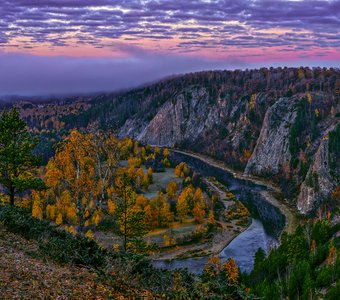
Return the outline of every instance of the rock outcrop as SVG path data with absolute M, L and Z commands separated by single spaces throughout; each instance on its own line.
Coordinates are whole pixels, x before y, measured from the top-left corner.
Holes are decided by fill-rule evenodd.
M 263 175 L 266 174 L 277 174 L 282 170 L 282 166 L 289 164 L 291 158 L 291 154 L 289 150 L 289 141 L 290 129 L 295 120 L 297 114 L 296 109 L 296 105 L 299 100 L 296 96 L 291 98 L 283 98 L 279 100 L 271 107 L 267 111 L 263 123 L 260 135 L 255 148 L 245 168 L 245 174 Z
M 202 133 L 210 130 L 221 121 L 219 116 L 220 108 L 217 106 L 209 106 L 208 94 L 206 92 L 204 88 L 196 90 L 192 90 L 190 98 L 186 97 L 182 94 L 178 95 L 174 101 L 168 101 L 160 108 L 155 116 L 138 136 L 138 138 L 141 142 L 148 143 L 153 145 L 172 146 L 175 144 L 180 143 L 186 140 L 193 140 Z
M 330 197 L 330 193 L 339 183 L 339 177 L 335 178 L 331 175 L 331 171 L 329 161 L 329 132 L 335 128 L 332 125 L 332 128 L 328 129 L 322 139 L 315 155 L 314 156 L 313 161 L 307 173 L 305 181 L 301 184 L 300 191 L 299 195 L 297 199 L 297 207 L 300 213 L 305 214 L 310 213 L 317 208 L 322 201 Z

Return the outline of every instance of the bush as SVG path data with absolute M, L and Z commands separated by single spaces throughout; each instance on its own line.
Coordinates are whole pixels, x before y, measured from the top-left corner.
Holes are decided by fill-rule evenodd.
M 332 282 L 332 272 L 331 268 L 327 267 L 323 267 L 318 274 L 316 280 L 316 285 L 319 287 L 324 287 L 330 285 Z
M 328 300 L 337 300 L 339 299 L 340 291 L 340 284 L 338 281 L 335 286 L 330 288 L 327 293 L 325 299 Z
M 4 225 L 8 231 L 19 234 L 27 239 L 34 239 L 39 240 L 39 249 L 44 256 L 50 257 L 54 260 L 61 263 L 71 263 L 89 266 L 97 268 L 103 265 L 105 257 L 105 250 L 100 247 L 92 240 L 78 235 L 74 237 L 73 235 L 51 224 L 47 221 L 37 219 L 32 217 L 30 211 L 22 208 L 5 206 L 0 206 L 0 220 Z

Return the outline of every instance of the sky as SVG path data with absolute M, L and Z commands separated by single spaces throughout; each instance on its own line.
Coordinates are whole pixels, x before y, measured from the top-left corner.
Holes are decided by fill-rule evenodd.
M 71 94 L 113 91 L 132 87 L 151 82 L 166 76 L 202 70 L 225 69 L 239 69 L 275 66 L 313 66 L 340 67 L 340 0 L 296 0 L 292 1 L 268 0 L 91 0 L 0 0 L 0 95 L 32 95 Z

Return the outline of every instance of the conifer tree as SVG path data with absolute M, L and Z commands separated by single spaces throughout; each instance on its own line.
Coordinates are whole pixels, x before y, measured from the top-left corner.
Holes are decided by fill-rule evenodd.
M 128 174 L 124 173 L 116 179 L 116 204 L 115 215 L 117 219 L 119 229 L 117 234 L 122 237 L 123 241 L 123 245 L 125 252 L 127 249 L 128 243 L 138 239 L 142 237 L 147 231 L 146 225 L 144 221 L 144 216 L 145 212 L 140 210 L 136 210 L 136 205 L 135 207 L 137 195 L 133 189 L 133 183 L 131 182 L 131 178 L 129 178 Z
M 45 186 L 42 180 L 36 176 L 36 172 L 41 162 L 39 157 L 33 153 L 33 151 L 37 144 L 37 140 L 33 138 L 28 131 L 27 124 L 21 119 L 19 111 L 15 108 L 12 108 L 8 113 L 5 109 L 2 113 L 0 120 L 0 182 L 10 199 L 10 203 L 13 207 L 16 194 L 32 189 L 44 189 Z

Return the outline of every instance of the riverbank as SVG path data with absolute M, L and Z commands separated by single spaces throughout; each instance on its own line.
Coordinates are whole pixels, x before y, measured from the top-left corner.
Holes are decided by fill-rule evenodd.
M 294 210 L 281 200 L 278 200 L 283 198 L 282 193 L 279 187 L 273 183 L 267 180 L 258 177 L 245 175 L 241 171 L 236 171 L 227 166 L 224 162 L 220 161 L 202 154 L 194 153 L 180 150 L 176 149 L 171 149 L 171 151 L 192 157 L 200 160 L 207 164 L 220 169 L 228 172 L 233 175 L 235 179 L 247 180 L 256 184 L 259 185 L 265 186 L 268 190 L 260 192 L 263 197 L 271 204 L 279 209 L 281 213 L 285 216 L 286 220 L 284 230 L 289 233 L 293 232 L 298 225 L 299 221 L 297 214 Z
M 219 220 L 216 221 L 219 227 L 219 229 L 214 233 L 212 238 L 208 241 L 203 241 L 199 243 L 194 244 L 174 246 L 174 247 L 168 250 L 163 250 L 157 253 L 153 256 L 153 260 L 162 260 L 183 259 L 201 257 L 217 255 L 230 243 L 240 234 L 250 227 L 251 224 L 250 219 L 246 226 L 241 226 L 237 224 L 237 220 L 227 222 L 223 220 L 222 216 L 220 216 Z M 226 201 L 222 200 L 227 198 L 226 192 L 216 185 L 210 180 L 208 178 L 204 178 L 207 185 L 219 195 L 221 203 L 224 205 L 224 209 L 226 209 L 235 202 L 231 200 Z

